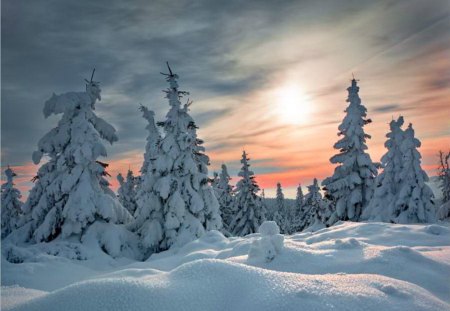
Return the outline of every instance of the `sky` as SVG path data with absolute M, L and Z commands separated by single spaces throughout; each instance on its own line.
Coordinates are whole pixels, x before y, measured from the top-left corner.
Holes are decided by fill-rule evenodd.
M 3 0 L 1 6 L 1 166 L 11 165 L 19 175 L 16 182 L 25 197 L 32 184 L 30 180 L 38 168 L 30 159 L 39 139 L 57 124 L 58 117 L 44 118 L 42 111 L 45 101 L 54 93 L 84 90 L 84 81 L 96 67 L 95 80 L 102 82 L 102 101 L 97 104 L 96 112 L 118 129 L 119 142 L 107 146 L 108 158 L 99 160 L 110 163 L 109 172 L 114 176 L 130 168 L 137 173 L 142 163 L 146 137 L 145 122 L 138 110 L 140 103 L 154 110 L 158 120 L 163 120 L 169 107 L 162 91 L 167 85 L 162 74 L 167 60 L 179 77 L 180 89 L 190 91 L 191 110 L 211 161 L 210 174 L 226 162 L 235 183 L 242 151 L 246 150 L 260 186 L 265 189 L 266 196 L 273 196 L 277 181 L 282 183 L 286 197 L 294 197 L 297 185 L 307 186 L 315 176 L 320 180 L 332 174 L 335 167 L 328 160 L 337 152 L 332 145 L 338 140 L 337 128 L 344 115 L 348 86 L 353 73 L 359 81 L 360 96 L 373 122 L 364 128 L 372 137 L 368 143 L 372 161 L 379 161 L 383 153 L 389 121 L 403 114 L 406 124 L 412 123 L 422 144 L 423 168 L 435 176 L 438 150 L 450 150 L 450 4 L 449 0 L 417 1 L 331 1 L 127 1 Z M 109 181 L 115 189 L 118 182 L 113 178 Z

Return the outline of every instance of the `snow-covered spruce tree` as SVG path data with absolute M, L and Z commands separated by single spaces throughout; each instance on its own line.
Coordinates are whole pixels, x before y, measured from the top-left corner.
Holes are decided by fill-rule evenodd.
M 154 112 L 146 107 L 142 105 L 140 105 L 139 109 L 142 113 L 143 118 L 147 121 L 146 130 L 148 131 L 148 135 L 146 139 L 146 143 L 144 156 L 144 160 L 142 166 L 140 170 L 141 176 L 145 176 L 149 170 L 152 174 L 155 170 L 154 163 L 159 151 L 159 145 L 161 138 L 160 133 L 155 123 L 154 116 Z
M 273 219 L 278 225 L 279 226 L 282 233 L 286 233 L 288 225 L 287 213 L 285 201 L 284 196 L 281 185 L 278 181 L 277 185 L 276 194 L 276 203 L 274 215 L 274 219 Z
M 236 236 L 244 236 L 252 233 L 256 233 L 259 227 L 265 220 L 266 211 L 261 199 L 257 194 L 259 187 L 256 183 L 254 173 L 248 168 L 250 167 L 249 160 L 245 151 L 243 151 L 242 160 L 241 158 L 242 167 L 238 175 L 241 178 L 236 185 L 235 193 L 235 214 L 230 224 L 230 232 Z
M 318 182 L 315 177 L 312 185 L 308 186 L 308 193 L 305 197 L 305 206 L 307 206 L 308 214 L 305 220 L 304 225 L 304 229 L 308 229 L 314 231 L 319 230 L 326 227 L 329 223 L 330 218 L 333 211 L 327 201 L 324 200 L 320 192 L 320 188 Z
M 169 66 L 169 72 L 166 76 L 169 87 L 165 92 L 170 105 L 170 109 L 166 116 L 166 120 L 157 124 L 163 128 L 165 135 L 159 144 L 159 154 L 155 161 L 155 180 L 152 188 L 156 199 L 153 203 L 152 211 L 154 210 L 151 221 L 155 227 L 160 220 L 161 235 L 152 237 L 153 241 L 159 240 L 159 250 L 165 250 L 175 244 L 182 245 L 201 236 L 205 230 L 220 229 L 222 224 L 219 212 L 219 205 L 211 187 L 208 183 L 208 173 L 207 166 L 210 159 L 203 153 L 205 149 L 201 145 L 202 141 L 197 138 L 195 123 L 188 113 L 188 105 L 181 107 L 180 98 L 188 93 L 178 90 L 178 75 L 173 74 Z
M 366 118 L 366 113 L 367 109 L 362 105 L 361 100 L 358 94 L 359 88 L 355 79 L 352 79 L 351 86 L 347 89 L 349 94 L 347 100 L 350 104 L 345 111 L 346 113 L 342 123 L 339 127 L 339 136 L 344 136 L 333 146 L 340 152 L 329 160 L 333 164 L 339 164 L 335 169 L 334 174 L 330 177 L 326 178 L 322 183 L 325 187 L 327 197 L 334 201 L 337 217 L 339 220 L 347 220 L 358 221 L 363 209 L 370 200 L 372 195 L 372 186 L 377 173 L 378 164 L 372 162 L 370 155 L 366 152 L 367 148 L 366 141 L 370 136 L 364 132 L 364 126 L 372 121 Z
M 6 181 L 1 187 L 1 237 L 2 239 L 9 234 L 20 225 L 21 209 L 23 203 L 20 199 L 21 197 L 20 191 L 14 187 L 13 179 L 16 175 L 12 169 L 8 165 L 8 167 L 5 171 Z
M 428 177 L 426 173 L 421 167 L 421 155 L 417 149 L 422 145 L 416 137 L 411 123 L 404 132 L 404 138 L 400 146 L 400 149 L 403 155 L 403 165 L 399 174 L 401 179 L 398 194 L 396 198 L 391 217 L 391 221 L 397 223 L 433 223 L 436 219 L 436 209 L 433 201 L 434 197 L 431 188 L 426 184 Z
M 301 230 L 302 211 L 304 206 L 304 197 L 301 185 L 300 183 L 297 188 L 295 203 L 288 208 L 288 216 L 290 224 L 289 232 L 287 233 L 292 234 Z
M 87 243 L 94 243 L 113 256 L 135 256 L 134 235 L 117 225 L 130 221 L 132 217 L 107 187 L 107 182 L 104 178 L 106 164 L 96 161 L 98 157 L 107 155 L 102 139 L 112 143 L 117 141 L 116 131 L 113 127 L 94 113 L 96 101 L 101 99 L 99 83 L 91 80 L 87 81 L 86 92 L 71 92 L 53 96 L 45 103 L 44 116 L 63 114 L 57 126 L 48 132 L 38 143 L 38 150 L 33 153 L 33 161 L 37 165 L 45 154 L 49 161 L 41 166 L 35 178 L 36 182 L 23 208 L 28 217 L 29 236 L 25 238 L 31 242 L 49 242 L 58 237 L 67 238 L 73 236 Z
M 136 190 L 137 182 L 138 178 L 134 176 L 132 171 L 129 169 L 127 173 L 126 180 L 124 178 L 121 173 L 118 174 L 117 179 L 120 185 L 118 192 L 118 198 L 120 203 L 128 210 L 131 215 L 133 215 L 137 207 L 136 198 Z
M 223 228 L 229 233 L 229 228 L 232 218 L 234 214 L 234 206 L 233 187 L 229 184 L 231 178 L 228 172 L 226 164 L 222 164 L 221 169 L 219 180 L 217 186 L 218 200 L 220 208 L 221 215 L 223 223 Z
M 397 120 L 392 120 L 390 123 L 390 132 L 386 134 L 387 140 L 384 144 L 388 151 L 381 157 L 381 164 L 383 171 L 376 177 L 373 197 L 368 205 L 364 210 L 361 218 L 365 220 L 369 220 L 386 222 L 390 222 L 399 188 L 401 181 L 400 173 L 403 165 L 403 155 L 400 149 L 400 144 L 402 143 L 404 136 L 404 132 L 401 127 L 403 126 L 404 120 L 401 115 Z
M 143 118 L 148 122 L 146 128 L 148 132 L 147 141 L 145 148 L 144 159 L 143 164 L 140 171 L 141 173 L 137 187 L 136 199 L 137 207 L 134 214 L 135 220 L 127 226 L 130 230 L 137 233 L 139 237 L 139 244 L 142 252 L 146 258 L 154 252 L 159 251 L 159 244 L 162 239 L 163 233 L 163 221 L 162 204 L 159 196 L 154 192 L 153 187 L 158 177 L 156 162 L 160 152 L 159 145 L 161 141 L 161 136 L 155 123 L 154 116 L 154 112 L 150 110 L 146 107 L 141 105 L 140 110 L 143 114 Z
M 301 209 L 304 203 L 304 196 L 301 185 L 300 183 L 297 188 L 296 196 L 295 205 L 297 209 Z
M 218 189 L 217 187 L 219 183 L 219 176 L 217 172 L 213 172 L 213 176 L 211 180 L 210 179 L 211 186 L 213 189 L 216 196 L 217 197 L 219 196 Z
M 189 108 L 193 102 L 188 100 L 182 110 L 181 118 L 186 126 L 187 128 L 187 133 L 191 136 L 193 144 L 193 158 L 197 166 L 198 172 L 196 176 L 200 186 L 199 193 L 203 201 L 204 210 L 199 214 L 199 218 L 202 218 L 200 214 L 203 214 L 203 225 L 206 230 L 217 230 L 222 228 L 223 224 L 220 215 L 220 207 L 213 188 L 208 184 L 208 167 L 210 164 L 210 159 L 205 153 L 205 148 L 203 145 L 204 141 L 197 136 L 197 127 L 193 119 L 189 114 Z
M 443 219 L 450 218 L 450 163 L 449 165 L 450 157 L 450 151 L 446 154 L 439 150 L 439 157 L 438 176 L 440 184 L 439 185 L 443 195 L 442 200 L 442 204 L 439 209 L 438 214 L 438 219 Z

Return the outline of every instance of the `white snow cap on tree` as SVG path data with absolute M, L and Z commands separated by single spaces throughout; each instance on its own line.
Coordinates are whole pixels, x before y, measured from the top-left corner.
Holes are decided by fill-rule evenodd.
M 432 190 L 425 182 L 429 180 L 427 174 L 421 167 L 421 155 L 417 149 L 422 145 L 416 137 L 411 123 L 404 132 L 404 138 L 400 146 L 400 149 L 403 155 L 403 165 L 399 174 L 401 181 L 398 194 L 396 198 L 391 221 L 398 223 L 431 223 L 436 221 L 436 209 L 433 201 L 434 197 Z
M 237 182 L 235 193 L 235 214 L 230 224 L 230 230 L 233 235 L 239 236 L 243 236 L 248 234 L 257 232 L 258 228 L 265 220 L 266 211 L 261 199 L 256 193 L 260 190 L 255 180 L 254 173 L 249 168 L 249 159 L 245 151 L 243 151 L 241 162 L 242 163 L 242 167 L 238 175 L 242 179 Z
M 20 200 L 21 196 L 20 191 L 14 187 L 13 178 L 17 176 L 9 166 L 5 171 L 6 181 L 1 187 L 1 237 L 2 239 L 8 235 L 20 225 L 21 219 L 21 208 L 23 204 Z
M 121 173 L 118 174 L 117 179 L 120 185 L 118 192 L 118 197 L 119 201 L 128 211 L 132 216 L 137 208 L 136 197 L 136 189 L 138 178 L 134 176 L 132 171 L 129 169 L 127 173 L 126 180 L 124 178 Z
M 222 164 L 221 169 L 220 175 L 217 186 L 218 201 L 219 203 L 224 230 L 229 231 L 229 226 L 231 222 L 232 218 L 234 214 L 234 206 L 233 187 L 229 183 L 231 178 L 228 172 L 226 164 Z
M 156 251 L 167 249 L 175 244 L 179 246 L 198 238 L 207 230 L 220 229 L 222 224 L 219 212 L 219 205 L 212 189 L 208 183 L 208 170 L 209 158 L 205 155 L 201 140 L 197 138 L 195 122 L 188 112 L 189 103 L 182 107 L 180 99 L 189 93 L 178 90 L 178 75 L 174 74 L 168 65 L 169 74 L 165 74 L 169 87 L 165 91 L 170 107 L 164 122 L 157 123 L 163 127 L 165 135 L 158 145 L 158 155 L 154 163 L 155 168 L 153 185 L 151 194 L 154 198 L 148 213 L 150 213 L 148 224 L 152 229 L 147 229 L 149 233 L 158 233 L 149 237 Z
M 401 115 L 397 120 L 392 120 L 390 123 L 390 132 L 386 134 L 387 140 L 384 144 L 388 151 L 381 157 L 381 165 L 383 170 L 376 178 L 375 183 L 374 194 L 369 204 L 363 211 L 362 219 L 375 221 L 390 222 L 393 214 L 395 202 L 399 192 L 401 181 L 400 173 L 403 166 L 403 155 L 400 146 L 404 138 L 404 132 L 401 127 L 403 126 L 404 120 Z
M 343 137 L 333 146 L 340 152 L 329 160 L 333 164 L 338 164 L 332 176 L 325 179 L 322 184 L 325 186 L 327 196 L 334 201 L 336 210 L 337 218 L 341 220 L 347 220 L 358 221 L 362 212 L 362 210 L 371 199 L 373 182 L 377 174 L 377 170 L 378 164 L 372 162 L 370 155 L 366 152 L 367 148 L 366 141 L 370 136 L 364 132 L 363 127 L 372 121 L 366 118 L 366 113 L 367 109 L 362 105 L 361 100 L 358 94 L 359 88 L 355 79 L 352 79 L 351 86 L 347 88 L 349 96 L 347 100 L 350 104 L 345 111 L 346 115 L 339 127 L 339 131 L 338 135 Z
M 98 82 L 93 81 L 91 76 L 91 81 L 87 81 L 86 92 L 71 92 L 60 95 L 54 95 L 45 103 L 44 116 L 63 114 L 57 126 L 44 136 L 38 143 L 38 150 L 33 153 L 33 161 L 38 165 L 43 155 L 49 156 L 48 162 L 42 165 L 35 178 L 36 182 L 24 206 L 29 221 L 30 235 L 30 242 L 50 241 L 58 237 L 66 238 L 70 236 L 80 236 L 88 231 L 90 226 L 98 221 L 108 224 L 118 224 L 127 222 L 131 220 L 131 216 L 107 187 L 107 182 L 104 178 L 106 165 L 97 161 L 98 157 L 107 155 L 102 139 L 112 143 L 117 141 L 116 131 L 113 127 L 94 113 L 95 103 L 100 97 L 100 88 Z

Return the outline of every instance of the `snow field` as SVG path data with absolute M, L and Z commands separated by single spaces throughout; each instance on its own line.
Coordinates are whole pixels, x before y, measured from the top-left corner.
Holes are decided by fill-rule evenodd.
M 39 261 L 16 264 L 9 263 L 2 259 L 2 285 L 10 285 L 2 288 L 2 309 L 7 310 L 171 310 L 291 310 L 295 309 L 316 310 L 448 310 L 450 306 L 450 230 L 448 225 L 400 225 L 381 223 L 361 223 L 343 222 L 329 228 L 313 233 L 307 232 L 284 237 L 284 246 L 271 261 L 249 256 L 256 241 L 277 236 L 277 229 L 267 221 L 259 233 L 240 238 L 226 238 L 217 231 L 212 231 L 183 247 L 152 255 L 146 262 L 134 262 L 130 260 L 93 256 L 84 261 L 77 261 L 51 256 L 42 257 Z

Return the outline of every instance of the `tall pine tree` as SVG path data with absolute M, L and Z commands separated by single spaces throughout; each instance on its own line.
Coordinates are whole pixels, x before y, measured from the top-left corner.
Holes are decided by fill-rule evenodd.
M 250 167 L 249 160 L 245 151 L 243 151 L 241 162 L 242 163 L 242 167 L 238 175 L 242 179 L 237 182 L 235 193 L 235 214 L 230 224 L 230 230 L 233 235 L 242 236 L 253 233 L 256 233 L 259 227 L 265 220 L 265 209 L 261 199 L 257 194 L 260 189 L 255 180 L 254 173 L 248 168 Z
M 102 139 L 112 144 L 117 138 L 115 129 L 103 119 L 98 117 L 94 112 L 96 102 L 101 99 L 100 94 L 101 90 L 98 82 L 93 81 L 92 76 L 90 81 L 86 80 L 86 92 L 71 92 L 60 95 L 54 95 L 45 103 L 44 112 L 45 117 L 62 114 L 62 117 L 57 126 L 45 135 L 38 143 L 38 150 L 33 153 L 33 161 L 37 165 L 45 154 L 49 161 L 41 166 L 35 178 L 36 182 L 24 206 L 24 210 L 27 214 L 29 235 L 24 238 L 32 242 L 50 241 L 58 237 L 66 238 L 72 236 L 84 241 L 84 236 L 89 236 L 89 241 L 96 241 L 100 247 L 115 256 L 133 248 L 132 242 L 127 240 L 130 236 L 124 231 L 118 230 L 114 225 L 128 222 L 132 218 L 128 211 L 121 205 L 114 194 L 108 187 L 108 183 L 104 177 L 106 164 L 97 161 L 98 157 L 107 155 Z M 116 239 L 112 246 L 109 242 L 114 232 Z M 121 245 L 120 251 L 116 251 L 117 245 Z
M 161 236 L 155 237 L 159 242 L 159 250 L 167 249 L 175 244 L 182 245 L 201 236 L 205 230 L 220 229 L 222 224 L 219 212 L 219 205 L 212 189 L 208 184 L 207 167 L 209 160 L 204 151 L 201 140 L 197 138 L 196 130 L 197 126 L 188 113 L 188 105 L 181 107 L 180 99 L 189 93 L 178 90 L 178 76 L 169 68 L 169 74 L 165 74 L 169 87 L 165 91 L 170 107 L 164 122 L 157 123 L 164 129 L 165 137 L 159 142 L 159 153 L 155 161 L 155 179 L 152 189 L 153 193 L 157 198 L 153 204 L 155 212 L 151 222 L 158 222 L 161 229 Z
M 358 94 L 359 88 L 355 79 L 352 79 L 351 86 L 347 88 L 349 105 L 345 111 L 346 115 L 339 127 L 339 131 L 338 135 L 343 137 L 333 146 L 340 152 L 329 160 L 333 164 L 338 164 L 332 176 L 327 178 L 323 182 L 327 196 L 334 202 L 337 216 L 341 220 L 359 221 L 363 209 L 370 200 L 372 195 L 372 186 L 377 173 L 378 164 L 372 162 L 370 155 L 366 152 L 367 148 L 366 141 L 371 136 L 364 132 L 364 126 L 372 121 L 366 118 L 366 113 L 367 109 L 362 105 L 361 100 Z

